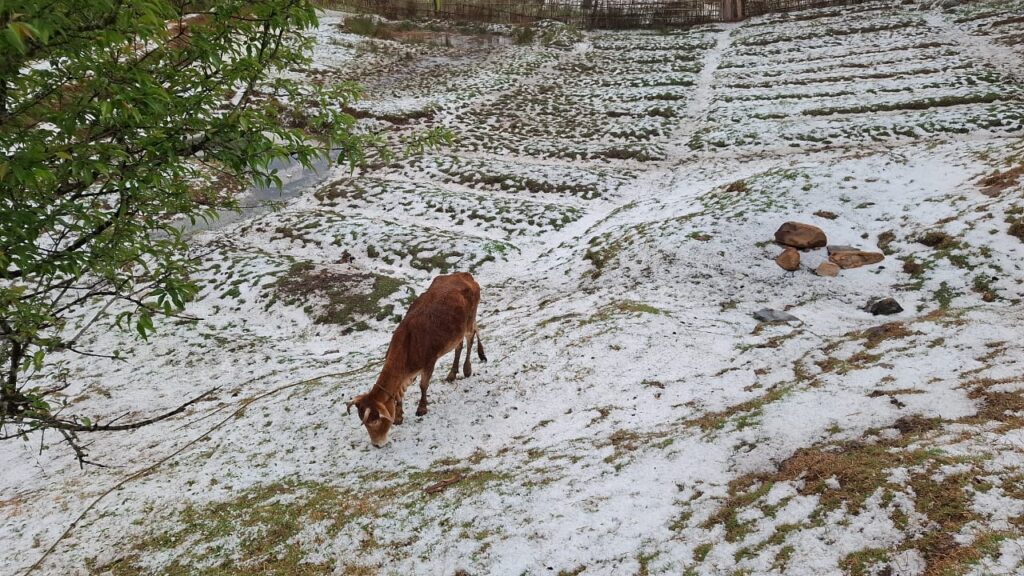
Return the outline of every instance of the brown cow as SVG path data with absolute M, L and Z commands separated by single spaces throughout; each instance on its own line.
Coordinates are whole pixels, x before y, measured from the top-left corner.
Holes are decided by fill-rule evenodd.
M 420 376 L 421 394 L 416 415 L 421 416 L 427 413 L 427 388 L 437 360 L 455 349 L 454 362 L 446 381 L 454 381 L 457 374 L 460 355 L 465 343 L 466 353 L 463 370 L 466 377 L 472 374 L 470 359 L 473 340 L 476 336 L 478 357 L 482 361 L 486 361 L 476 324 L 476 314 L 480 296 L 480 287 L 468 272 L 437 276 L 428 289 L 414 301 L 393 335 L 385 356 L 385 363 L 377 380 L 369 393 L 358 396 L 347 404 L 348 411 L 355 406 L 374 446 L 380 447 L 385 444 L 391 425 L 403 423 L 403 399 L 406 390 L 416 376 Z

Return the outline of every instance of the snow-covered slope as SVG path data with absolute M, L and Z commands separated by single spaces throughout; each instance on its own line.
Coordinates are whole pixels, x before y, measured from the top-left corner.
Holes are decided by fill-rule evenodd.
M 888 2 L 786 14 L 672 33 L 594 32 L 570 49 L 539 45 L 454 48 L 366 39 L 341 32 L 337 13 L 324 16 L 312 76 L 329 82 L 361 77 L 369 89 L 363 115 L 406 131 L 445 125 L 459 136 L 456 146 L 354 177 L 342 170 L 277 211 L 196 236 L 208 289 L 186 312 L 202 321 L 165 324 L 147 344 L 115 332 L 95 332 L 91 350 L 121 349 L 125 362 L 66 356 L 76 410 L 101 417 L 155 413 L 218 385 L 217 395 L 181 416 L 135 432 L 96 438 L 91 453 L 110 467 L 79 469 L 71 453 L 33 443 L 0 445 L 0 565 L 12 573 L 74 574 L 1015 574 L 1024 569 L 1024 240 L 1024 96 L 1019 71 L 1024 3 L 990 1 L 935 12 Z M 479 319 L 489 362 L 452 384 L 434 379 L 429 415 L 407 419 L 384 449 L 374 449 L 344 401 L 370 388 L 397 317 L 436 273 L 471 270 L 484 290 Z M 789 274 L 776 265 L 773 232 L 788 219 L 821 226 L 832 243 L 885 251 L 885 261 L 828 278 L 812 273 L 826 251 L 805 252 L 800 270 Z M 895 296 L 905 311 L 877 318 L 860 308 L 878 296 Z M 787 311 L 801 322 L 762 325 L 751 314 L 764 307 Z

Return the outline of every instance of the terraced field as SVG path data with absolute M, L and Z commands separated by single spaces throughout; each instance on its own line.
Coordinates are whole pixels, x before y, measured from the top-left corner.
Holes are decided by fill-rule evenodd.
M 345 32 L 341 13 L 324 14 L 312 68 L 293 72 L 324 83 L 361 79 L 368 97 L 352 106 L 363 130 L 387 129 L 393 142 L 438 126 L 453 131 L 453 145 L 356 172 L 340 167 L 283 207 L 192 237 L 206 289 L 181 318 L 144 342 L 117 331 L 94 332 L 82 349 L 118 351 L 121 360 L 66 355 L 50 376 L 67 371 L 67 402 L 99 417 L 157 412 L 217 385 L 216 395 L 181 416 L 127 435 L 98 437 L 90 449 L 108 467 L 79 470 L 72 453 L 0 443 L 0 564 L 16 574 L 694 574 L 874 575 L 1017 574 L 1024 570 L 1024 172 L 1024 3 L 988 0 L 939 11 L 890 1 L 775 15 L 666 33 L 547 31 L 525 45 L 516 31 L 499 29 L 441 44 L 373 39 Z M 378 451 L 344 403 L 371 387 L 396 321 L 434 275 L 470 270 L 483 287 L 480 322 L 489 361 L 454 383 L 432 382 L 430 414 L 407 420 Z M 788 219 L 815 224 L 835 243 L 885 252 L 885 261 L 825 278 L 814 273 L 826 250 L 804 252 L 796 273 L 778 268 L 772 234 Z M 895 296 L 904 311 L 884 318 L 862 310 L 869 297 Z M 760 308 L 786 310 L 800 321 L 767 324 L 751 317 Z
M 783 16 L 766 18 L 756 26 L 747 26 L 733 33 L 731 49 L 724 56 L 716 82 L 717 94 L 708 125 L 689 142 L 695 149 L 709 146 L 731 150 L 752 145 L 812 149 L 953 134 L 972 135 L 1012 132 L 1021 128 L 1020 85 L 1008 76 L 1014 71 L 1000 67 L 957 44 L 960 36 L 947 17 L 925 12 L 907 11 L 896 16 L 874 10 L 861 10 L 850 16 L 841 11 L 815 19 L 790 20 Z

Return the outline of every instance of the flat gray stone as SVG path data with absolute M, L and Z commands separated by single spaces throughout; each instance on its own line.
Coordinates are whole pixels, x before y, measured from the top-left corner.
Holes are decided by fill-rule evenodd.
M 783 322 L 800 321 L 800 319 L 788 313 L 772 309 L 764 308 L 753 313 L 754 318 L 762 322 Z
M 828 254 L 843 252 L 857 252 L 861 250 L 855 247 L 844 245 L 828 245 L 826 248 Z

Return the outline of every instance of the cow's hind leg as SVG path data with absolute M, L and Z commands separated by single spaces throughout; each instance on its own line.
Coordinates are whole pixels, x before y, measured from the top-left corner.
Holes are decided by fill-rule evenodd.
M 463 342 L 461 338 L 455 350 L 454 357 L 454 362 L 451 369 L 446 377 L 446 381 L 453 382 L 456 378 L 460 359 L 460 355 L 462 351 L 463 346 Z M 469 353 L 467 349 L 467 357 Z
M 475 335 L 477 344 L 477 350 L 478 356 L 481 362 L 485 362 L 487 361 L 482 344 L 478 330 L 474 330 Z
M 464 376 L 467 377 L 472 376 L 471 361 L 473 338 L 473 332 L 469 332 L 465 335 L 466 347 L 466 351 L 463 369 Z
M 431 378 L 434 367 L 434 365 L 430 365 L 421 373 L 420 384 L 421 396 L 418 405 L 416 413 L 417 416 L 424 416 L 427 412 L 427 392 L 430 378 Z

